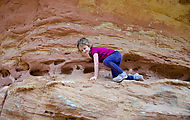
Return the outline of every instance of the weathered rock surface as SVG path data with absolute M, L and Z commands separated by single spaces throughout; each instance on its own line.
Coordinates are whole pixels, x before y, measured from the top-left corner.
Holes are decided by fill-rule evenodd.
M 84 75 L 81 70 L 75 70 L 71 75 L 63 77 L 62 75 L 53 76 L 56 81 L 52 81 L 49 77 L 42 76 L 38 77 L 33 77 L 26 79 L 22 82 L 18 82 L 11 85 L 8 89 L 7 93 L 6 100 L 3 104 L 3 107 L 1 113 L 1 117 L 12 120 L 12 119 L 17 120 L 23 119 L 32 120 L 51 120 L 76 119 L 80 120 L 91 119 L 109 120 L 146 119 L 184 119 L 186 120 L 190 118 L 189 114 L 190 102 L 190 83 L 177 80 L 172 80 L 162 79 L 155 82 L 147 82 L 125 81 L 119 84 L 111 81 L 102 77 L 96 82 L 88 81 L 87 80 L 90 75 L 89 73 Z
M 1 102 L 1 119 L 76 119 L 188 119 L 190 111 L 189 84 L 185 81 L 190 81 L 190 2 L 186 0 L 117 0 L 36 0 L 30 1 L 24 0 L 16 0 L 12 1 L 6 0 L 0 0 L 0 88 L 2 86 L 0 104 Z M 127 73 L 129 69 L 144 75 L 145 82 L 125 81 L 120 84 L 112 82 L 108 69 L 101 64 L 100 78 L 95 82 L 88 81 L 93 71 L 93 65 L 89 58 L 81 56 L 76 47 L 76 41 L 82 37 L 88 37 L 95 46 L 111 48 L 120 51 L 123 55 L 122 67 Z

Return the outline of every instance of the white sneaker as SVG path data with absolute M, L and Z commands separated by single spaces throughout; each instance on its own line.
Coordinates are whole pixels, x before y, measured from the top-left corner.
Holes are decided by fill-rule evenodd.
M 134 79 L 136 80 L 143 81 L 144 80 L 143 76 L 137 73 L 134 74 Z
M 122 82 L 126 77 L 127 79 L 127 75 L 124 71 L 123 73 L 119 74 L 117 77 L 113 78 L 113 81 L 118 82 Z

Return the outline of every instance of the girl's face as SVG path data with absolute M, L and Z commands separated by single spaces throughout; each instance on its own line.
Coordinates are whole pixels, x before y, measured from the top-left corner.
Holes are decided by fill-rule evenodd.
M 82 45 L 79 49 L 82 53 L 84 55 L 88 55 L 90 51 L 90 47 L 89 47 L 86 45 Z

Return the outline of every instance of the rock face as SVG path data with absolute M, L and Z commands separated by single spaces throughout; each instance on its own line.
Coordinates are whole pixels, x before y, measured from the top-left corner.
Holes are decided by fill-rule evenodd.
M 103 120 L 107 119 L 112 120 L 126 120 L 130 119 L 134 120 L 139 119 L 182 119 L 186 120 L 190 118 L 189 116 L 189 112 L 190 104 L 189 106 L 190 94 L 190 83 L 177 80 L 169 80 L 165 79 L 159 80 L 155 82 L 146 82 L 124 81 L 120 84 L 106 80 L 102 77 L 98 80 L 96 82 L 88 81 L 87 80 L 90 74 L 85 74 L 85 76 L 81 70 L 75 70 L 70 76 L 64 77 L 61 75 L 53 76 L 56 81 L 52 81 L 49 77 L 39 76 L 41 77 L 31 77 L 26 79 L 22 82 L 18 82 L 11 85 L 8 89 L 6 97 L 6 101 L 3 102 L 3 107 L 1 113 L 1 117 L 7 120 L 11 119 L 18 120 L 22 119 L 33 120 L 76 120 L 85 120 L 98 119 Z M 72 77 L 77 75 L 79 77 Z
M 16 0 L 12 1 L 6 0 L 0 0 L 0 77 L 1 97 L 0 101 L 1 105 L 1 118 L 4 119 L 158 119 L 188 119 L 188 115 L 190 107 L 189 89 L 190 71 L 190 2 L 186 0 L 116 0 L 36 0 L 31 1 L 23 0 Z M 76 41 L 82 37 L 87 37 L 94 46 L 112 48 L 121 52 L 123 56 L 122 67 L 127 73 L 129 69 L 133 69 L 133 73 L 137 72 L 144 75 L 145 82 L 125 81 L 120 84 L 115 83 L 111 81 L 109 69 L 100 64 L 100 76 L 97 82 L 92 82 L 88 81 L 89 77 L 93 75 L 93 62 L 87 57 L 83 57 L 78 51 L 76 47 Z

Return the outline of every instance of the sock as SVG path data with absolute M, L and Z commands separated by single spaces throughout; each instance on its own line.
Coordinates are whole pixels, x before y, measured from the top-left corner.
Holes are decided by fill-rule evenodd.
M 126 81 L 127 80 L 134 80 L 134 76 L 132 75 L 127 75 Z

